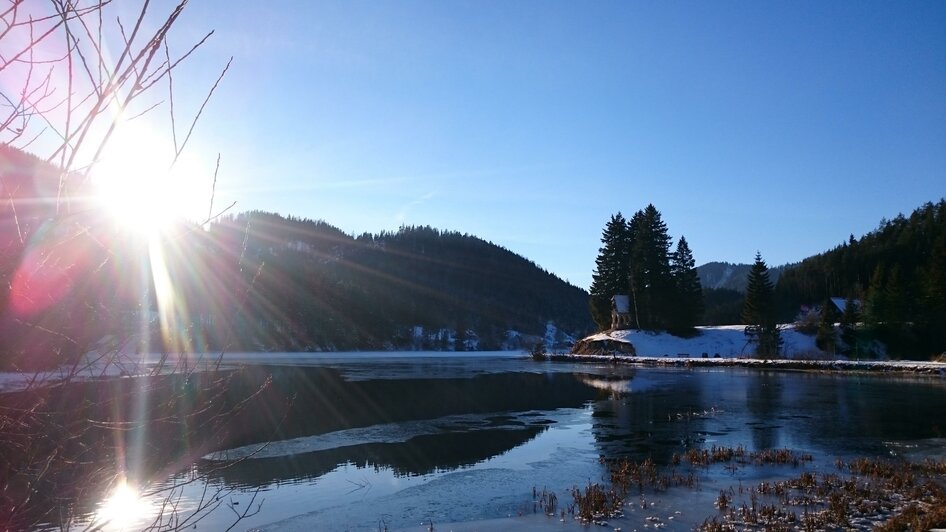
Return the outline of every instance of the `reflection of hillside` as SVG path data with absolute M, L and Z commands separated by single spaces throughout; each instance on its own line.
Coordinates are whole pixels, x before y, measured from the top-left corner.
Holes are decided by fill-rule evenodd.
M 692 443 L 703 426 L 705 420 L 695 417 L 679 416 L 687 413 L 704 411 L 703 396 L 698 379 L 681 378 L 674 382 L 672 386 L 651 389 L 644 393 L 629 393 L 594 403 L 592 432 L 603 455 L 609 457 L 629 456 L 638 459 L 650 457 L 659 463 L 667 463 L 674 452 L 679 452 L 687 444 Z
M 513 429 L 484 429 L 467 432 L 452 432 L 417 436 L 405 442 L 395 443 L 375 443 L 350 446 L 286 457 L 243 460 L 220 469 L 220 462 L 201 462 L 199 467 L 213 478 L 219 478 L 228 484 L 253 487 L 274 482 L 320 477 L 346 462 L 360 466 L 392 469 L 396 475 L 423 475 L 442 470 L 452 470 L 475 464 L 506 452 L 531 440 L 545 429 L 545 424 Z
M 946 426 L 942 425 L 943 384 L 935 381 L 922 382 L 911 378 L 878 377 L 872 376 L 771 373 L 767 376 L 755 374 L 754 379 L 767 382 L 772 391 L 762 391 L 759 384 L 750 384 L 747 396 L 755 422 L 775 426 L 776 445 L 802 445 L 820 448 L 827 452 L 834 452 L 841 447 L 855 447 L 866 453 L 878 452 L 881 442 L 939 437 L 946 433 Z
M 599 393 L 571 375 L 526 373 L 485 374 L 469 378 L 346 381 L 337 370 L 325 368 L 277 367 L 249 367 L 215 376 L 208 373 L 81 382 L 1 395 L 2 408 L 20 412 L 37 403 L 56 413 L 49 418 L 54 427 L 71 427 L 61 433 L 42 425 L 0 434 L 5 460 L 0 460 L 0 478 L 18 480 L 28 473 L 18 469 L 26 453 L 79 457 L 46 472 L 50 484 L 42 484 L 33 496 L 38 512 L 51 512 L 61 500 L 72 499 L 81 507 L 91 507 L 114 476 L 116 449 L 124 450 L 131 480 L 162 478 L 170 472 L 168 464 L 188 465 L 193 460 L 213 451 L 247 444 L 329 433 L 337 430 L 417 420 L 434 420 L 451 415 L 486 414 L 486 420 L 459 433 L 418 435 L 402 443 L 378 443 L 345 447 L 286 460 L 250 460 L 227 472 L 239 481 L 256 477 L 274 479 L 316 476 L 344 462 L 363 463 L 392 468 L 400 474 L 421 474 L 441 468 L 457 468 L 494 456 L 530 440 L 545 428 L 535 416 L 523 422 L 511 421 L 501 414 L 580 407 Z M 29 516 L 30 522 L 55 521 L 55 516 Z M 116 433 L 114 426 L 130 427 Z M 70 409 L 62 405 L 80 405 Z
M 663 372 L 664 384 L 642 393 L 637 391 L 594 403 L 592 432 L 602 454 L 609 457 L 631 456 L 639 460 L 649 456 L 659 463 L 666 463 L 674 452 L 682 452 L 691 446 L 699 446 L 704 438 L 727 445 L 743 445 L 753 450 L 786 447 L 796 450 L 816 451 L 829 455 L 885 452 L 889 442 L 941 437 L 946 429 L 942 422 L 943 384 L 935 381 L 919 382 L 915 379 L 783 372 L 736 371 L 714 372 L 669 372 Z
M 249 399 L 231 387 L 241 376 L 237 372 L 203 373 L 77 381 L 0 394 L 0 412 L 15 414 L 0 432 L 0 478 L 4 486 L 0 498 L 0 530 L 32 529 L 41 524 L 46 528 L 69 528 L 69 523 L 60 523 L 63 505 L 71 505 L 68 515 L 81 516 L 92 511 L 120 474 L 127 477 L 131 484 L 165 478 L 175 468 L 188 465 L 195 459 L 224 442 L 234 403 Z M 11 506 L 11 501 L 28 500 L 30 505 L 22 509 Z M 42 471 L 31 466 L 42 463 Z M 230 400 L 221 400 L 226 393 Z
M 242 413 L 240 423 L 233 425 L 229 447 L 267 441 L 280 440 L 378 424 L 440 418 L 453 415 L 516 412 L 580 407 L 587 401 L 595 398 L 598 392 L 580 382 L 575 376 L 562 373 L 541 374 L 526 373 L 483 374 L 468 378 L 416 379 L 346 381 L 337 370 L 326 368 L 278 367 L 246 368 L 242 375 L 243 380 L 231 388 L 236 394 L 244 393 L 239 388 L 256 389 L 260 383 L 271 377 L 272 383 L 263 396 L 249 404 Z
M 232 434 L 228 447 L 324 434 L 341 430 L 385 424 L 444 418 L 448 416 L 538 411 L 580 407 L 598 395 L 598 391 L 584 384 L 575 376 L 563 373 L 540 374 L 524 373 L 483 374 L 468 378 L 415 379 L 348 381 L 335 369 L 295 367 L 259 367 L 244 369 L 242 386 L 252 389 L 271 376 L 272 384 L 262 397 L 248 405 L 240 422 L 232 425 L 240 431 Z M 240 462 L 217 473 L 226 481 L 248 484 L 261 481 L 317 477 L 346 462 L 392 468 L 399 474 L 424 474 L 439 469 L 452 469 L 479 462 L 520 445 L 544 430 L 544 424 L 510 428 L 505 422 L 493 426 L 455 432 L 417 435 L 404 442 L 351 445 L 279 458 L 257 458 Z M 206 463 L 208 470 L 220 464 Z

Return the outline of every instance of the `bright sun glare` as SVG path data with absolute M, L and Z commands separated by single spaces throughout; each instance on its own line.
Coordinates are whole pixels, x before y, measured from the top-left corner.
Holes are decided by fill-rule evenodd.
M 151 513 L 151 505 L 141 498 L 137 490 L 122 479 L 116 485 L 107 498 L 102 501 L 95 515 L 95 525 L 107 530 L 123 530 L 132 529 L 144 519 L 148 518 Z
M 92 174 L 97 199 L 120 227 L 151 238 L 166 229 L 175 221 L 182 218 L 199 216 L 199 206 L 209 201 L 208 192 L 202 190 L 205 180 L 191 159 L 184 156 L 172 167 L 173 149 L 167 145 L 167 140 L 145 129 L 127 127 L 112 138 L 104 155 L 94 168 Z

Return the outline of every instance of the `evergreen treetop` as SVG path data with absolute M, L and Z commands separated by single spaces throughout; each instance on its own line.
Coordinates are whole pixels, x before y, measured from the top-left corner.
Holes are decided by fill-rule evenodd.
M 757 252 L 753 266 L 748 274 L 746 297 L 742 315 L 743 322 L 747 325 L 745 331 L 748 340 L 756 345 L 756 354 L 763 358 L 770 358 L 778 355 L 782 342 L 776 320 L 774 302 L 774 290 L 769 278 L 767 264 L 762 260 L 761 253 Z
M 637 212 L 631 222 L 634 228 L 633 245 L 631 253 L 631 290 L 638 313 L 637 317 L 641 327 L 648 329 L 669 328 L 673 302 L 674 288 L 669 265 L 671 240 L 666 225 L 663 221 L 660 212 L 650 203 L 644 210 Z
M 675 287 L 675 304 L 672 310 L 672 330 L 684 334 L 692 330 L 702 316 L 704 310 L 702 286 L 696 268 L 694 259 L 685 237 L 681 236 L 677 244 L 676 249 L 671 256 L 670 271 Z
M 628 222 L 620 213 L 613 215 L 604 228 L 590 292 L 590 302 L 592 317 L 601 329 L 609 328 L 611 321 L 611 299 L 614 295 L 625 294 L 631 297 L 630 322 L 636 327 L 650 330 L 663 329 L 685 334 L 690 333 L 703 313 L 702 289 L 691 250 L 685 238 L 681 238 L 674 253 L 670 252 L 672 241 L 661 214 L 652 203 L 645 208 L 636 212 Z
M 747 277 L 747 284 L 746 297 L 742 315 L 743 323 L 749 325 L 763 325 L 770 321 L 774 323 L 773 294 L 774 290 L 769 278 L 768 267 L 758 251 L 755 257 L 755 261 Z
M 595 270 L 592 276 L 592 284 L 590 288 L 590 304 L 592 317 L 600 329 L 607 329 L 610 325 L 610 303 L 612 296 L 620 294 L 628 294 L 630 288 L 628 278 L 630 256 L 633 236 L 630 231 L 627 220 L 619 212 L 611 216 L 603 231 Z
M 602 245 L 599 249 L 599 254 L 596 260 L 596 268 L 592 276 L 591 294 L 609 297 L 618 294 L 626 294 L 628 290 L 627 270 L 630 256 L 631 238 L 628 227 L 628 223 L 620 212 L 610 217 L 603 231 L 601 239 Z

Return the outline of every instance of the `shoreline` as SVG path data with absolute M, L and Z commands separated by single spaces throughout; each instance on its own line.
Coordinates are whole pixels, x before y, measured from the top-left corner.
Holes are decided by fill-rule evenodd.
M 615 353 L 607 355 L 549 354 L 544 359 L 551 361 L 614 363 L 652 367 L 739 367 L 755 369 L 849 372 L 878 373 L 903 373 L 946 378 L 946 363 L 940 362 L 909 361 L 847 360 L 758 359 L 744 358 L 705 358 L 640 356 Z

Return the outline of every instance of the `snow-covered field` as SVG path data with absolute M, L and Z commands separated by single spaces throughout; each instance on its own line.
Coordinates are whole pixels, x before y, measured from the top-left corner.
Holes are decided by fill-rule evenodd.
M 585 338 L 589 341 L 609 340 L 627 342 L 633 345 L 638 356 L 647 357 L 677 356 L 700 357 L 705 353 L 709 357 L 736 358 L 752 356 L 753 346 L 747 342 L 743 324 L 730 326 L 697 327 L 699 334 L 691 338 L 682 338 L 662 332 L 654 332 L 635 330 L 620 330 L 601 333 Z M 798 332 L 793 325 L 784 325 L 781 330 L 781 336 L 783 340 L 782 356 L 789 359 L 810 358 L 827 358 L 826 354 L 817 348 L 814 337 Z
M 901 371 L 946 376 L 946 363 L 938 362 L 880 360 L 850 360 L 833 356 L 818 349 L 814 336 L 801 333 L 792 325 L 781 325 L 781 337 L 784 343 L 781 358 L 776 360 L 762 360 L 754 358 L 752 345 L 747 342 L 743 325 L 728 326 L 697 327 L 699 334 L 691 338 L 682 338 L 665 333 L 634 330 L 607 331 L 587 337 L 582 342 L 627 342 L 634 347 L 636 355 L 618 353 L 593 355 L 565 355 L 557 358 L 572 360 L 617 360 L 633 363 L 673 365 L 706 365 L 758 367 L 781 367 L 790 369 L 877 371 Z

